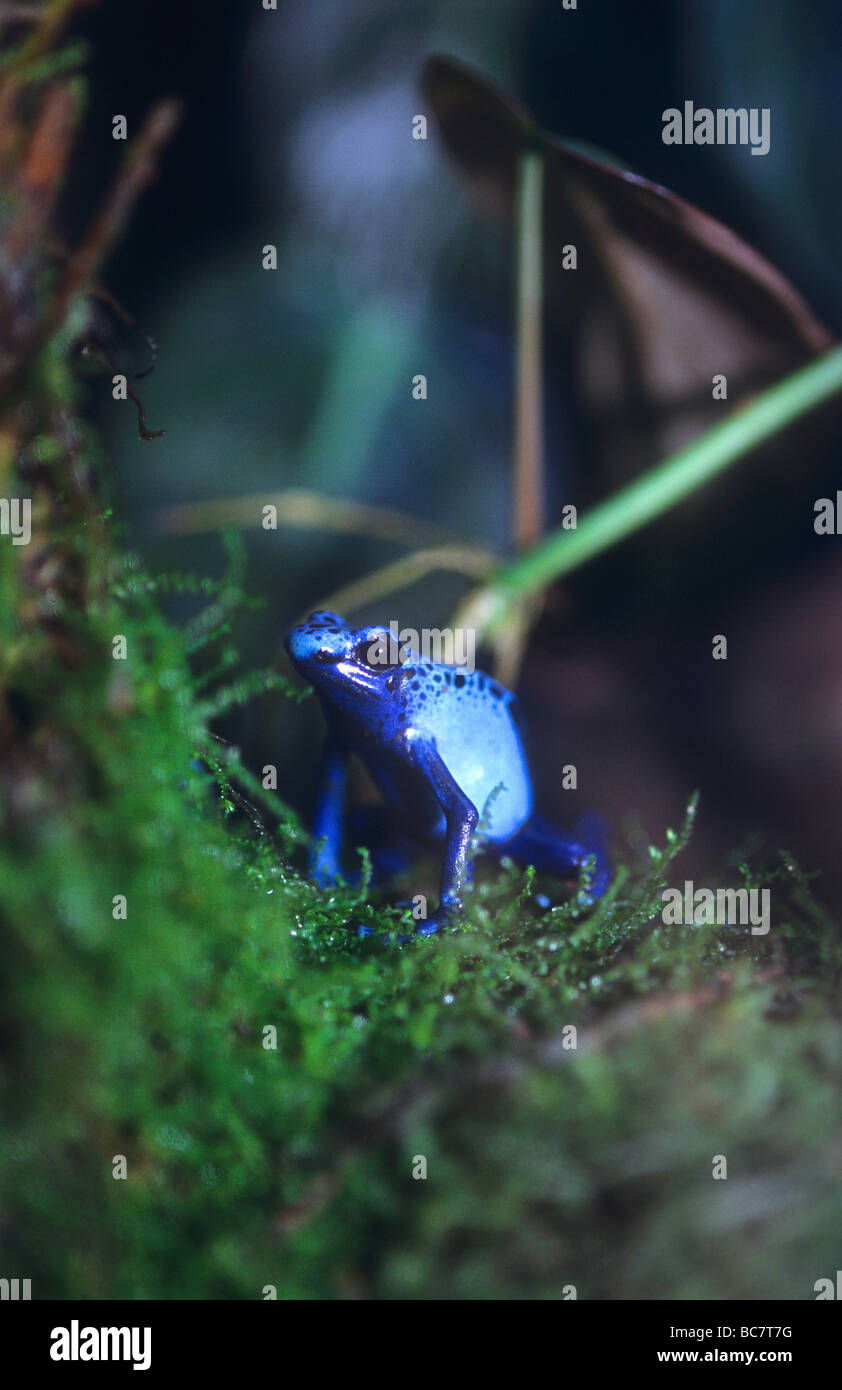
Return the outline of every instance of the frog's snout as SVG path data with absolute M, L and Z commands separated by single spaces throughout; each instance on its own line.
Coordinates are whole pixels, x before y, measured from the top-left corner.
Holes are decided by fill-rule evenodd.
M 294 628 L 287 632 L 283 639 L 283 646 L 289 657 L 294 662 L 296 658 L 295 638 L 300 629 Z
M 342 618 L 335 614 L 326 612 L 318 612 L 311 615 L 305 624 L 292 628 L 284 637 L 284 647 L 291 660 L 299 669 L 306 668 L 314 663 L 321 664 L 330 661 L 335 662 L 344 654 L 348 638 L 348 627 Z
M 292 628 L 284 638 L 284 647 L 293 664 L 299 667 L 304 666 L 315 658 L 319 648 L 320 640 L 307 626 Z

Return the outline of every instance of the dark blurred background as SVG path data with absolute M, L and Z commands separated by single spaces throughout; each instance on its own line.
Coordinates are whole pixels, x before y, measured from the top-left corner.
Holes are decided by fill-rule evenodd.
M 475 211 L 435 138 L 411 140 L 411 117 L 424 109 L 417 82 L 426 55 L 443 51 L 476 65 L 523 100 L 550 131 L 596 145 L 718 217 L 778 265 L 835 335 L 842 321 L 840 146 L 842 142 L 842 12 L 832 0 L 741 0 L 632 6 L 612 0 L 564 11 L 559 0 L 279 0 L 276 13 L 250 2 L 108 0 L 75 26 L 92 43 L 91 98 L 65 214 L 70 236 L 77 236 L 107 185 L 123 148 L 111 139 L 112 115 L 126 114 L 132 132 L 158 96 L 183 98 L 185 119 L 106 276 L 110 289 L 161 347 L 156 372 L 138 385 L 159 441 L 139 441 L 130 405 L 113 403 L 107 378 L 90 383 L 90 406 L 118 468 L 117 499 L 129 542 L 153 569 L 219 572 L 222 551 L 216 535 L 164 537 L 154 517 L 172 503 L 299 487 L 385 505 L 505 550 L 510 538 L 512 249 L 505 235 Z M 671 517 L 572 580 L 533 636 L 522 680 L 544 809 L 571 820 L 559 770 L 570 760 L 580 766 L 580 802 L 606 814 L 618 839 L 679 822 L 689 792 L 702 789 L 700 832 L 686 862 L 689 875 L 746 849 L 768 859 L 783 844 L 822 876 L 828 899 L 841 885 L 835 845 L 842 793 L 842 571 L 838 539 L 813 534 L 813 502 L 841 479 L 839 451 L 793 435 L 791 476 L 803 479 L 803 506 L 780 505 L 763 471 L 746 472 L 748 491 L 683 563 L 669 544 Z M 245 665 L 270 663 L 288 623 L 335 588 L 405 553 L 388 535 L 366 539 L 286 528 L 247 531 L 250 589 L 268 602 L 238 633 Z M 278 763 L 282 793 L 307 807 L 316 759 L 317 710 L 263 700 L 227 729 L 253 764 Z M 546 364 L 550 523 L 587 482 L 588 458 L 565 368 L 572 345 L 549 323 Z M 660 113 L 688 98 L 698 105 L 771 107 L 772 150 L 762 159 L 739 147 L 665 147 Z M 441 626 L 463 585 L 442 575 L 352 617 Z M 147 363 L 139 340 L 114 326 L 116 350 L 139 371 Z M 414 402 L 409 383 L 417 371 L 429 378 L 429 400 Z M 729 636 L 729 661 L 711 661 L 713 634 Z M 278 271 L 260 268 L 264 244 L 278 245 Z

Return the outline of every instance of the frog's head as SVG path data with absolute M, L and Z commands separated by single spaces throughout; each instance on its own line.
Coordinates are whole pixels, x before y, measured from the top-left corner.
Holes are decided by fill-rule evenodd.
M 388 677 L 408 661 L 410 654 L 405 647 L 399 647 L 394 634 L 387 628 L 376 625 L 353 630 L 339 615 L 324 611 L 313 613 L 303 625 L 291 629 L 284 639 L 284 644 L 294 666 L 321 694 L 334 701 L 352 707 L 383 693 Z

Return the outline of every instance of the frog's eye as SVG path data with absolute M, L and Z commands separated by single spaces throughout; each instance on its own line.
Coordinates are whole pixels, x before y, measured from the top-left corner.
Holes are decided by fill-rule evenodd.
M 361 641 L 354 650 L 354 658 L 358 663 L 376 671 L 396 670 L 408 660 L 409 652 L 406 647 L 402 647 L 388 634 L 379 634 Z

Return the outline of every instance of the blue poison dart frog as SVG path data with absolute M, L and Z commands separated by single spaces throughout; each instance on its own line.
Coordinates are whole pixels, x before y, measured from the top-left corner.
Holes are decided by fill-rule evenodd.
M 432 662 L 397 644 L 388 629 L 376 626 L 354 629 L 332 612 L 318 612 L 287 634 L 284 645 L 296 669 L 314 686 L 328 725 L 314 838 L 313 875 L 323 887 L 340 877 L 346 763 L 352 751 L 362 759 L 385 798 L 390 827 L 401 827 L 415 837 L 445 842 L 439 909 L 415 930 L 427 936 L 460 913 L 464 888 L 470 883 L 469 849 L 480 820 L 483 847 L 560 878 L 576 876 L 585 859 L 595 856 L 591 894 L 602 895 L 610 877 L 602 845 L 568 837 L 533 815 L 531 783 L 513 710 L 515 696 L 484 673 Z

